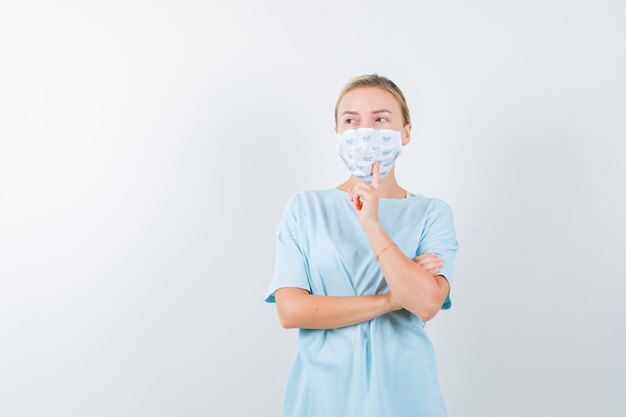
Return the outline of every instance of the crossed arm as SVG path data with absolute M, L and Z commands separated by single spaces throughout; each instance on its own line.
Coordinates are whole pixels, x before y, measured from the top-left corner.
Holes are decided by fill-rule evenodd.
M 380 267 L 392 295 L 397 303 L 417 316 L 424 321 L 430 320 L 438 313 L 446 298 L 449 288 L 449 281 L 442 275 L 432 274 L 429 270 L 405 256 L 378 222 L 365 227 L 373 252 L 380 255 L 378 261 Z
M 438 271 L 439 259 L 435 254 L 425 254 L 410 260 L 396 246 L 386 250 L 379 260 L 383 273 L 388 270 L 399 275 L 392 278 L 411 280 L 422 280 L 415 286 L 416 290 L 425 292 L 414 297 L 399 297 L 392 291 L 413 291 L 413 285 L 402 285 L 392 287 L 391 282 L 398 283 L 389 279 L 385 275 L 390 291 L 384 294 L 357 296 L 335 296 L 313 295 L 303 288 L 289 287 L 278 288 L 275 292 L 276 305 L 281 325 L 285 328 L 327 329 L 348 326 L 372 319 L 387 313 L 404 308 L 412 312 L 417 311 L 420 318 L 425 321 L 432 319 L 436 314 L 445 300 L 449 287 L 447 279 L 442 275 L 433 275 Z M 383 260 L 394 248 L 401 256 L 389 256 L 383 265 Z M 401 263 L 398 267 L 389 264 L 394 260 Z M 402 257 L 414 265 L 406 265 Z M 425 302 L 425 307 L 419 304 Z

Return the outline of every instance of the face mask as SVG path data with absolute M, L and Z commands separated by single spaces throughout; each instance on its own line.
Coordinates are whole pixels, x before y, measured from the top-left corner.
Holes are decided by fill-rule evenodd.
M 391 170 L 397 157 L 401 154 L 402 146 L 401 135 L 405 128 L 400 131 L 378 128 L 359 128 L 347 129 L 338 133 L 336 146 L 338 154 L 351 173 L 356 177 L 369 183 L 372 181 L 373 167 L 374 162 L 377 161 L 379 166 L 379 177 L 382 179 Z

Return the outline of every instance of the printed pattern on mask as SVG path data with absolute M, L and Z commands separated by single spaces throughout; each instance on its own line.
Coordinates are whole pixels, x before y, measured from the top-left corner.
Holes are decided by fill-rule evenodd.
M 371 182 L 373 175 L 373 165 L 376 160 L 380 168 L 380 178 L 382 179 L 391 169 L 402 150 L 401 131 L 379 128 L 355 128 L 351 129 L 347 129 L 338 133 L 336 147 L 338 154 L 352 175 L 367 182 Z

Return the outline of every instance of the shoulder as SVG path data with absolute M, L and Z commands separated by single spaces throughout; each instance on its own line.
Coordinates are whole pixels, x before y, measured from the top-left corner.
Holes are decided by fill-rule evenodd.
M 295 192 L 288 198 L 284 207 L 284 214 L 288 213 L 296 216 L 303 212 L 308 212 L 313 207 L 320 206 L 322 202 L 330 197 L 330 193 L 326 190 L 304 190 Z
M 295 192 L 289 196 L 283 204 L 282 212 L 277 230 L 277 235 L 284 235 L 297 236 L 301 215 L 300 216 L 301 198 L 301 192 Z
M 319 190 L 314 190 L 308 189 L 295 192 L 289 199 L 289 204 L 293 206 L 294 209 L 299 210 L 303 210 L 308 207 L 315 206 L 327 200 L 331 199 L 337 196 L 332 194 L 332 190 L 327 189 Z
M 451 210 L 450 205 L 444 199 L 437 197 L 424 195 L 416 192 L 416 198 L 421 199 L 424 204 L 431 210 L 438 211 L 446 211 Z
M 441 198 L 435 197 L 429 197 L 421 196 L 424 200 L 425 212 L 427 218 L 436 221 L 446 219 L 453 219 L 453 213 L 451 205 L 448 202 Z
M 431 204 L 433 209 L 437 211 L 447 212 L 451 212 L 452 210 L 450 205 L 444 200 L 440 198 L 433 197 L 432 199 L 431 197 Z
M 296 211 L 305 203 L 308 198 L 308 191 L 297 191 L 292 194 L 287 200 L 286 205 L 286 209 L 292 211 Z

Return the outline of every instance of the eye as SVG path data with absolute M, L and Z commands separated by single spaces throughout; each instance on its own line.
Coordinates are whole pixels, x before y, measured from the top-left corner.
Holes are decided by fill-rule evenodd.
M 387 119 L 383 117 L 379 117 L 375 120 L 384 119 L 386 122 L 387 120 Z
M 349 122 L 349 121 L 354 119 L 348 118 L 346 120 L 345 118 L 345 123 L 351 124 Z

